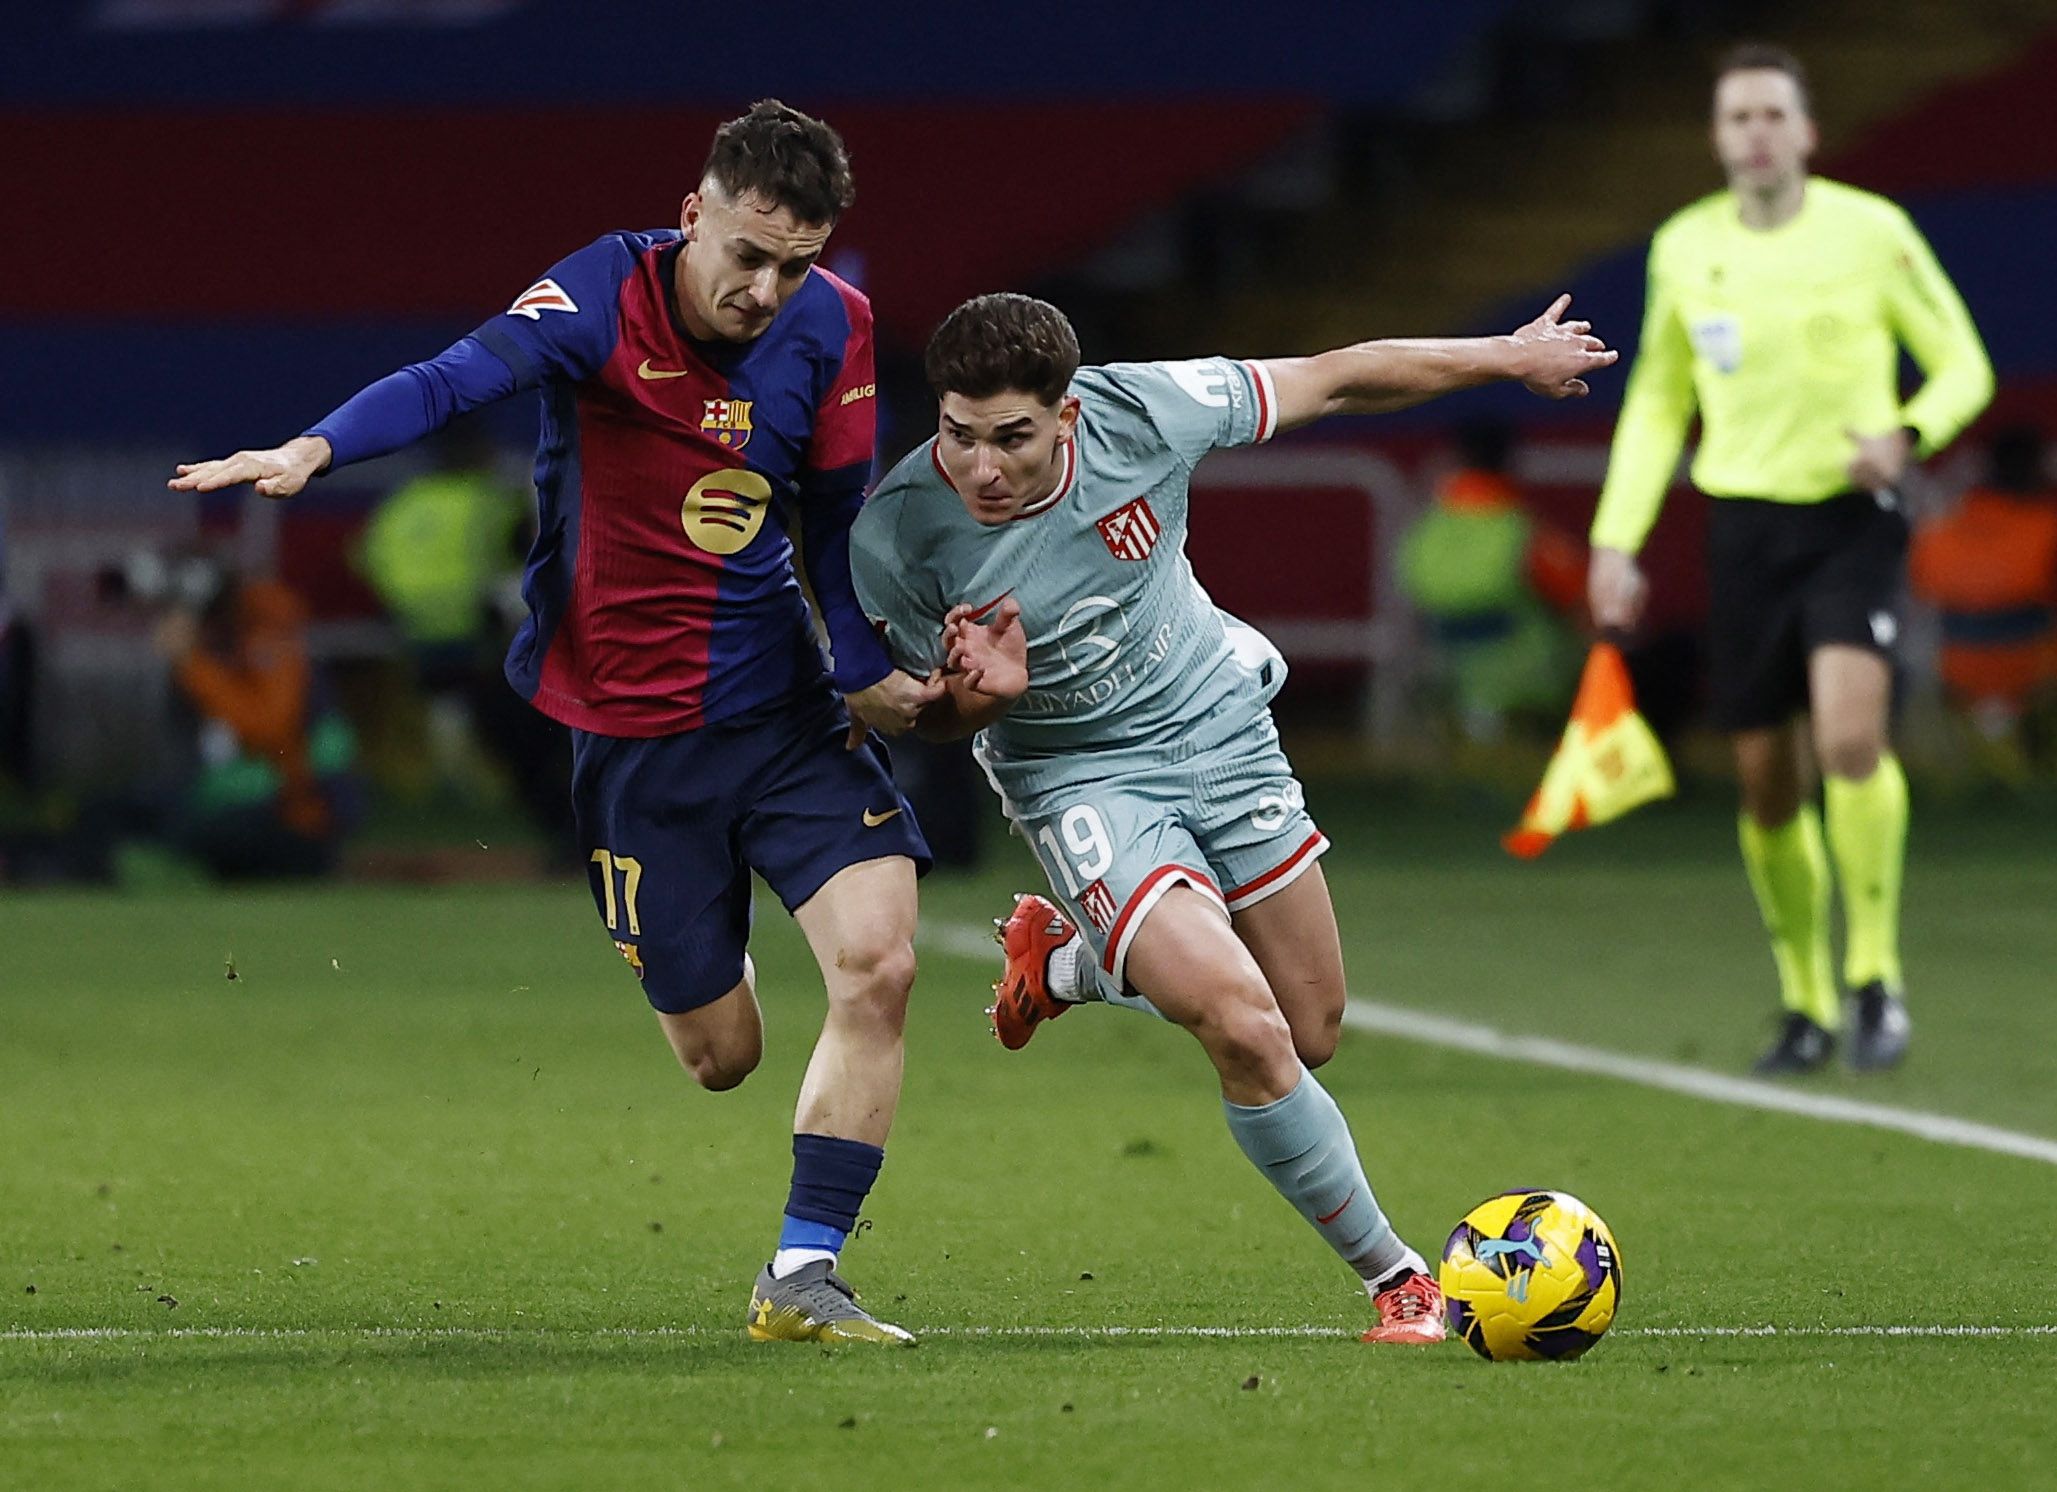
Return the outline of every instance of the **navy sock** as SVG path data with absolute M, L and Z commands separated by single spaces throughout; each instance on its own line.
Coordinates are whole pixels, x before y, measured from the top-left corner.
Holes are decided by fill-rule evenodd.
M 780 1233 L 779 1249 L 819 1249 L 833 1254 L 841 1250 L 883 1162 L 883 1148 L 852 1140 L 815 1134 L 796 1134 L 793 1139 L 794 1162 L 791 1186 Z

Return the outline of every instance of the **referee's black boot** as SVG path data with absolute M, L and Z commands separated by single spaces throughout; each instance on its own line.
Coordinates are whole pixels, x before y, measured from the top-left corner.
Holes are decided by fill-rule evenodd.
M 1858 989 L 1853 996 L 1854 1012 L 1846 1061 L 1854 1071 L 1882 1070 L 1897 1066 L 1904 1058 L 1911 1034 L 1911 1022 L 1901 997 L 1883 981 L 1874 980 Z
M 1801 1012 L 1793 1011 L 1785 1013 L 1777 1041 L 1754 1064 L 1752 1072 L 1760 1076 L 1780 1076 L 1810 1073 L 1820 1070 L 1833 1059 L 1835 1044 L 1835 1035 Z

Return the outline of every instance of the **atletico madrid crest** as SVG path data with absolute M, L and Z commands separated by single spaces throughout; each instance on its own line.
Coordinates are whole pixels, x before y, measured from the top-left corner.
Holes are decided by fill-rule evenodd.
M 747 444 L 753 432 L 751 413 L 753 401 L 723 398 L 705 400 L 701 429 L 727 448 L 738 450 Z
M 1137 498 L 1096 521 L 1096 527 L 1110 551 L 1116 558 L 1127 561 L 1142 561 L 1148 557 L 1161 534 L 1161 528 L 1146 499 Z
M 1113 895 L 1103 879 L 1097 879 L 1080 892 L 1079 902 L 1081 909 L 1095 928 L 1104 935 L 1109 931 L 1119 911 Z

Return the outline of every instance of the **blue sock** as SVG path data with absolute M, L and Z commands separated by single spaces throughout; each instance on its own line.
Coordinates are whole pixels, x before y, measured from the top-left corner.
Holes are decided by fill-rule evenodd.
M 1246 1155 L 1342 1258 L 1367 1282 L 1383 1279 L 1408 1260 L 1409 1252 L 1381 1211 L 1364 1172 L 1343 1114 L 1327 1092 L 1304 1067 L 1298 1085 L 1284 1098 L 1253 1108 L 1223 1101 L 1229 1128 Z
M 877 1176 L 883 1160 L 883 1148 L 852 1140 L 813 1134 L 796 1134 L 793 1139 L 794 1162 L 791 1186 L 779 1237 L 779 1253 L 801 1250 L 811 1257 L 838 1255 Z M 786 1272 L 774 1261 L 774 1275 Z

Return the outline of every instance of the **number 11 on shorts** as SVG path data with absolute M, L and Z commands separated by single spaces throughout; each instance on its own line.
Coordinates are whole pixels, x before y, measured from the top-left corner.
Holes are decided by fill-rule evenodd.
M 1077 897 L 1082 887 L 1102 877 L 1112 867 L 1114 856 L 1104 823 L 1096 810 L 1088 805 L 1079 805 L 1065 811 L 1059 820 L 1064 844 L 1059 843 L 1058 831 L 1046 824 L 1037 831 L 1037 842 L 1047 850 L 1047 862 L 1059 872 L 1068 896 Z

